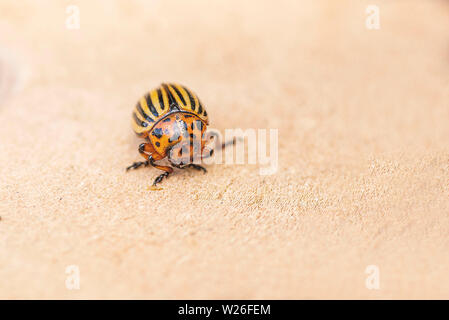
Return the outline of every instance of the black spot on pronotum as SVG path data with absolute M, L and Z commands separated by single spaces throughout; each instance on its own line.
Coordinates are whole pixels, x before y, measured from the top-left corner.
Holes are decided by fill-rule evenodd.
M 152 133 L 152 135 L 159 139 L 162 137 L 163 133 L 161 128 L 155 128 Z
M 164 122 L 169 122 L 172 120 L 169 118 L 167 118 L 162 121 Z
M 169 142 L 173 142 L 178 140 L 180 136 L 180 132 L 177 126 L 174 126 L 174 131 L 173 135 L 169 138 Z
M 188 126 L 186 122 L 182 121 L 181 122 L 182 130 L 181 128 L 184 137 L 187 138 L 189 137 L 188 130 Z

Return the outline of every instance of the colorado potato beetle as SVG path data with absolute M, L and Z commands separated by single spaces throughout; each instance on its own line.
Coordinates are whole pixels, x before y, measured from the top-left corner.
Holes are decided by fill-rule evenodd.
M 190 168 L 207 172 L 204 167 L 193 162 L 212 156 L 213 150 L 206 147 L 207 138 L 205 133 L 209 121 L 207 112 L 196 94 L 182 85 L 162 83 L 158 88 L 152 90 L 139 100 L 132 114 L 132 126 L 135 133 L 147 141 L 139 145 L 138 151 L 146 161 L 134 163 L 125 170 L 136 169 L 142 166 L 146 167 L 150 165 L 165 172 L 154 178 L 153 187 L 173 172 L 173 168 L 185 169 Z M 156 164 L 155 161 L 161 160 L 167 158 L 170 166 Z M 235 140 L 222 144 L 222 148 L 235 143 Z

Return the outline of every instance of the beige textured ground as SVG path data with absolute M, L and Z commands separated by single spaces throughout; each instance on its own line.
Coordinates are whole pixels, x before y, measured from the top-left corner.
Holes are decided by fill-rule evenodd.
M 0 113 L 0 298 L 449 298 L 449 3 L 445 1 L 375 1 L 380 6 L 381 30 L 365 29 L 365 7 L 374 1 L 161 1 L 4 1 L 0 2 L 0 70 L 2 74 Z M 279 172 L 268 177 L 258 176 L 258 165 L 210 166 L 206 176 L 193 172 L 178 173 L 163 183 L 164 190 L 155 192 L 148 189 L 158 170 L 144 169 L 125 174 L 124 167 L 139 158 L 136 151 L 139 141 L 130 130 L 130 113 L 138 97 L 162 81 L 178 81 L 194 89 L 201 96 L 215 128 L 279 128 Z M 81 290 L 65 289 L 65 267 L 78 264 L 81 274 Z M 80 7 L 81 29 L 66 30 L 65 26 L 67 4 L 76 4 Z M 373 264 L 380 267 L 380 291 L 365 288 L 365 266 Z

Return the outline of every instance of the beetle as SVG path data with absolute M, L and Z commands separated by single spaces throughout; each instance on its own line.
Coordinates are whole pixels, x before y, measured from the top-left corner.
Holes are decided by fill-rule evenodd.
M 139 137 L 146 139 L 145 143 L 140 144 L 138 150 L 140 154 L 147 161 L 135 162 L 125 169 L 127 170 L 151 166 L 165 172 L 154 178 L 153 187 L 159 183 L 173 172 L 173 168 L 185 169 L 190 168 L 207 172 L 204 167 L 193 162 L 212 156 L 214 150 L 206 147 L 207 139 L 205 134 L 209 121 L 207 112 L 197 95 L 187 88 L 179 84 L 163 83 L 158 87 L 152 90 L 141 98 L 136 105 L 132 114 L 132 128 Z M 167 158 L 170 166 L 161 165 L 154 162 Z M 221 149 L 235 143 L 236 139 L 222 144 Z

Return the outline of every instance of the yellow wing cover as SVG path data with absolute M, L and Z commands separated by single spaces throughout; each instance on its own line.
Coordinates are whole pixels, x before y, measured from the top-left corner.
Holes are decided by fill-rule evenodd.
M 196 114 L 197 116 L 207 124 L 209 123 L 208 119 L 208 115 L 205 109 L 196 94 L 182 85 L 176 84 L 162 84 L 157 88 L 152 90 L 138 101 L 133 112 L 132 127 L 136 134 L 140 135 L 151 130 L 154 124 L 168 113 L 176 111 L 185 111 Z

